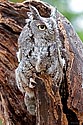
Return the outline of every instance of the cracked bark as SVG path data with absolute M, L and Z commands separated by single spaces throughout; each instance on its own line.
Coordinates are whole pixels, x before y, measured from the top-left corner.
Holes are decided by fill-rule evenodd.
M 42 16 L 47 17 L 50 15 L 50 7 L 48 7 L 42 3 L 34 1 L 33 2 L 17 3 L 17 4 L 9 2 L 3 1 L 1 1 L 0 4 L 0 116 L 3 120 L 5 125 L 14 125 L 12 124 L 19 125 L 83 125 L 83 87 L 82 89 L 83 83 L 83 45 L 82 43 L 73 29 L 70 23 L 58 12 L 57 13 L 57 20 L 59 31 L 60 40 L 63 42 L 63 45 L 67 52 L 69 60 L 67 63 L 67 68 L 65 72 L 64 70 L 64 79 L 59 87 L 52 86 L 50 78 L 47 76 L 41 76 L 42 80 L 37 78 L 36 81 L 38 84 L 35 91 L 37 103 L 37 110 L 36 117 L 31 116 L 27 111 L 23 101 L 23 97 L 24 97 L 20 91 L 18 89 L 16 85 L 15 76 L 15 70 L 18 65 L 16 56 L 17 48 L 18 50 L 17 44 L 17 40 L 20 33 L 22 29 L 25 24 L 25 19 L 29 17 L 27 17 L 27 13 L 29 10 L 29 4 L 31 4 L 37 8 Z

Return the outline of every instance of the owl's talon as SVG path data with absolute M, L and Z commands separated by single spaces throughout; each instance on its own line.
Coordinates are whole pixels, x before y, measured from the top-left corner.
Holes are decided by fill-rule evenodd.
M 37 83 L 35 82 L 33 78 L 30 78 L 29 88 L 34 88 L 35 87 Z

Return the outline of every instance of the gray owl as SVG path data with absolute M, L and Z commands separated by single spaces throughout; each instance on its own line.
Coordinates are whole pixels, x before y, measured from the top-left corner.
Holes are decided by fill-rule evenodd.
M 17 55 L 19 63 L 19 64 L 16 70 L 16 79 L 17 85 L 21 92 L 25 94 L 24 101 L 27 108 L 27 110 L 31 115 L 35 115 L 35 111 L 36 107 L 35 100 L 34 88 L 38 83 L 35 82 L 35 78 L 38 73 L 40 73 L 42 74 L 43 72 L 47 74 L 52 78 L 53 84 L 55 84 L 57 87 L 58 82 L 60 84 L 62 80 L 63 76 L 63 67 L 65 67 L 65 59 L 61 56 L 62 54 L 62 44 L 60 40 L 59 41 L 59 36 L 56 18 L 57 14 L 57 9 L 52 7 L 51 9 L 51 13 L 49 18 L 41 17 L 38 11 L 35 7 L 31 6 L 30 7 L 31 12 L 28 13 L 29 20 L 28 18 L 27 21 L 26 19 L 27 23 L 23 29 L 19 37 L 18 42 L 19 51 L 18 51 Z

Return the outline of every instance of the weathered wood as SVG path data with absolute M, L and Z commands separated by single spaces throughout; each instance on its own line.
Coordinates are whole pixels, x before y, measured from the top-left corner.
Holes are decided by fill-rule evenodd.
M 27 13 L 29 10 L 29 4 L 31 4 L 37 8 L 42 16 L 47 17 L 50 15 L 50 7 L 40 2 L 32 1 L 33 2 L 15 3 L 1 1 L 0 4 L 0 110 L 1 118 L 4 119 L 4 124 L 7 125 L 11 125 L 15 124 L 16 125 L 82 125 L 83 123 L 83 45 L 82 43 L 76 34 L 71 25 L 58 11 L 57 14 L 57 20 L 59 31 L 60 38 L 67 52 L 67 57 L 65 58 L 68 58 L 67 67 L 65 74 L 64 79 L 59 87 L 52 86 L 51 82 L 51 78 L 45 74 L 41 75 L 40 77 L 35 80 L 38 84 L 35 89 L 35 93 L 37 102 L 36 104 L 37 110 L 36 117 L 32 116 L 28 113 L 24 104 L 23 98 L 23 94 L 19 91 L 16 85 L 15 78 L 15 70 L 18 65 L 16 55 L 17 49 L 18 51 L 17 43 L 18 37 L 22 29 L 25 24 L 25 19 L 29 17 L 27 17 Z
M 18 37 L 25 23 L 25 18 L 27 18 L 26 12 L 28 11 L 28 7 L 22 4 L 16 4 L 8 2 L 2 2 L 4 3 L 0 3 L 0 112 L 4 120 L 4 124 L 8 125 L 6 124 L 13 125 L 11 124 L 20 125 L 35 125 L 35 117 L 31 116 L 27 113 L 27 111 L 23 101 L 24 100 L 23 97 L 22 93 L 19 91 L 16 85 L 15 78 L 15 70 L 17 65 L 18 65 L 16 56 L 16 52 L 18 47 L 17 48 L 17 43 Z

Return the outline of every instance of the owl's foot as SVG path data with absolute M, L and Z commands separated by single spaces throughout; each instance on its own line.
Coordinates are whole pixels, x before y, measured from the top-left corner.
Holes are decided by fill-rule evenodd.
M 34 88 L 36 85 L 37 84 L 33 78 L 30 78 L 29 87 L 30 88 Z

